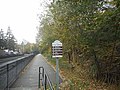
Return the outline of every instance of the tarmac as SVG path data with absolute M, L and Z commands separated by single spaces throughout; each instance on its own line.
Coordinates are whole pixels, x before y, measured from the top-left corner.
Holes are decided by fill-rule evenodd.
M 10 88 L 9 90 L 41 90 L 39 89 L 38 88 L 39 74 L 39 67 L 42 67 L 40 66 L 44 67 L 45 71 L 46 69 L 46 72 L 48 75 L 52 83 L 55 84 L 56 82 L 56 75 L 55 70 L 50 66 L 52 65 L 48 64 L 44 57 L 40 54 L 36 55 L 33 59 L 26 67 L 23 71 L 18 78 Z M 60 77 L 60 82 L 62 82 L 62 80 Z

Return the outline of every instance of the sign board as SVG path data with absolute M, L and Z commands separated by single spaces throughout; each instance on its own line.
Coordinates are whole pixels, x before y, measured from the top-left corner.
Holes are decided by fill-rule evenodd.
M 62 44 L 59 40 L 55 40 L 52 44 L 52 57 L 62 57 Z

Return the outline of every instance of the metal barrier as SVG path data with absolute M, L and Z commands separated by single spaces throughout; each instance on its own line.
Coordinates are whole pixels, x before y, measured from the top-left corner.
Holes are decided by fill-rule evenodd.
M 50 89 L 48 90 L 54 90 L 52 83 L 49 78 L 43 67 L 39 67 L 39 80 L 38 84 L 39 82 L 38 86 L 39 84 L 38 88 L 42 88 L 43 86 L 44 90 Z
M 0 66 L 0 90 L 9 90 L 9 88 L 14 82 L 18 77 L 20 73 L 25 67 L 32 59 L 34 56 L 34 54 L 30 54 L 26 56 L 25 57 L 19 58 L 15 60 L 7 62 L 1 65 Z

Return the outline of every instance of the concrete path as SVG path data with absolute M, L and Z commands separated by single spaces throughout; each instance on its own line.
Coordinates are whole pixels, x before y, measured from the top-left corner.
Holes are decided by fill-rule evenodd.
M 35 56 L 33 59 L 29 64 L 24 70 L 19 77 L 15 82 L 10 88 L 10 90 L 38 90 L 38 82 L 39 68 L 41 66 L 43 66 L 49 76 L 52 83 L 55 84 L 56 82 L 56 78 L 55 80 L 56 76 L 54 69 L 48 64 L 47 63 L 43 56 L 39 54 L 40 55 Z M 60 83 L 62 81 L 60 78 Z

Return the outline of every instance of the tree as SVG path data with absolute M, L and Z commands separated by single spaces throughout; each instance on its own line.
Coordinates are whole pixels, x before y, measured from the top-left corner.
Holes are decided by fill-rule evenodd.
M 3 30 L 1 28 L 0 35 L 0 49 L 5 49 L 6 47 L 6 42 Z
M 15 38 L 10 29 L 10 28 L 9 26 L 6 34 L 6 38 L 7 46 L 6 48 L 10 50 L 15 50 L 16 46 L 16 42 L 17 42 Z

